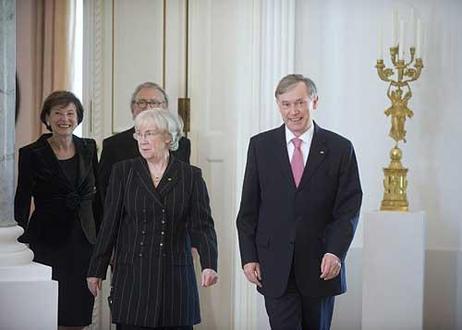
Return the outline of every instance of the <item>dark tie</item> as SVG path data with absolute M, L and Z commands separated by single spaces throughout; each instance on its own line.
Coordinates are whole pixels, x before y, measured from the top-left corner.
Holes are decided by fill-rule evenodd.
M 294 147 L 294 152 L 292 156 L 291 162 L 291 166 L 294 179 L 296 186 L 297 187 L 298 187 L 303 173 L 304 167 L 303 155 L 302 153 L 301 146 L 302 140 L 298 138 L 294 138 L 290 141 L 293 143 Z

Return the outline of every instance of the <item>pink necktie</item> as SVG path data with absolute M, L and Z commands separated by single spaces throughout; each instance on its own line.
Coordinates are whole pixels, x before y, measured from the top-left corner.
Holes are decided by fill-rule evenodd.
M 302 153 L 301 146 L 302 140 L 298 138 L 294 138 L 290 141 L 294 144 L 294 152 L 291 161 L 291 166 L 294 179 L 296 186 L 297 188 L 299 184 L 303 173 L 304 167 L 303 155 Z

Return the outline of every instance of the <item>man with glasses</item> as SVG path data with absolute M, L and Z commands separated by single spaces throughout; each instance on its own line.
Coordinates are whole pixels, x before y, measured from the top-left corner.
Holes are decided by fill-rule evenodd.
M 138 149 L 137 143 L 133 136 L 135 132 L 134 126 L 132 128 L 105 139 L 103 145 L 99 167 L 99 180 L 102 200 L 104 201 L 109 180 L 113 165 L 119 161 L 134 158 L 140 156 Z M 146 82 L 137 86 L 132 95 L 130 105 L 133 119 L 141 112 L 148 109 L 168 109 L 168 98 L 164 90 L 158 84 L 151 82 Z M 172 152 L 174 157 L 185 162 L 189 163 L 191 150 L 189 138 L 181 137 L 179 142 L 179 146 L 177 150 Z
M 362 194 L 355 154 L 351 142 L 341 136 L 320 127 L 313 121 L 312 116 L 318 105 L 318 98 L 315 83 L 301 75 L 292 74 L 283 78 L 277 86 L 275 95 L 278 108 L 284 122 L 280 127 L 254 136 L 250 141 L 240 207 L 237 223 L 242 266 L 247 279 L 257 286 L 257 290 L 264 295 L 266 308 L 272 329 L 330 329 L 335 296 L 345 292 L 346 286 L 344 263 L 346 254 L 353 237 L 359 216 Z

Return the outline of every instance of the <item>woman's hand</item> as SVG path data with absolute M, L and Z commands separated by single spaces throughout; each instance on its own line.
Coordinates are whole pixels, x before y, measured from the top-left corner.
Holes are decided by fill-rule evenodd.
M 95 298 L 97 295 L 99 290 L 100 292 L 102 285 L 102 280 L 101 278 L 91 277 L 87 277 L 87 284 L 88 288 Z
M 201 286 L 204 287 L 208 287 L 213 285 L 217 283 L 218 279 L 218 274 L 212 269 L 205 269 L 202 271 L 201 278 Z

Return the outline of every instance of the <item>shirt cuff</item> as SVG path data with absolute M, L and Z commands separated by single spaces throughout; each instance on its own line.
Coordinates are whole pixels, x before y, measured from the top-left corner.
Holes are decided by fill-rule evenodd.
M 336 258 L 338 262 L 341 262 L 340 258 L 338 258 L 335 254 L 331 253 L 325 253 L 324 256 L 329 255 L 330 255 Z

